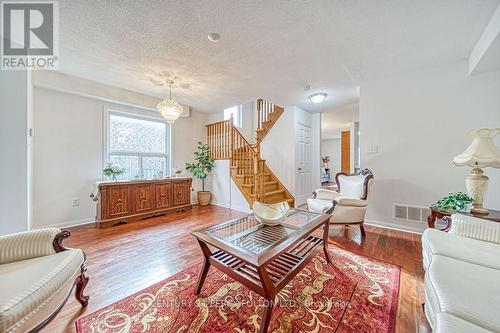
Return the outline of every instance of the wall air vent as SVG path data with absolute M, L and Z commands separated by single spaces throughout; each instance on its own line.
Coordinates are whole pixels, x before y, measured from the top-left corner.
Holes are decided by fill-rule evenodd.
M 397 205 L 396 203 L 394 213 L 394 217 L 398 219 L 402 219 L 406 220 L 408 215 L 407 214 L 407 206 Z
M 430 209 L 427 207 L 415 206 L 402 204 L 398 204 L 394 203 L 394 213 L 393 217 L 396 219 L 403 220 L 418 222 L 426 222 L 427 218 L 430 213 Z

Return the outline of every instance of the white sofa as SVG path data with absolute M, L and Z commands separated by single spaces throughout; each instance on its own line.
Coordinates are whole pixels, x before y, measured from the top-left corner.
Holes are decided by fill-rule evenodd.
M 448 233 L 434 229 L 427 229 L 422 236 L 423 263 L 425 271 L 424 285 L 425 295 L 425 314 L 430 325 L 435 332 L 500 332 L 500 223 L 454 213 L 451 217 L 451 227 Z
M 76 283 L 76 299 L 85 307 L 88 302 L 88 297 L 83 295 L 83 291 L 88 281 L 86 274 L 85 255 L 82 250 L 65 248 L 62 244 L 62 240 L 71 234 L 67 231 L 62 231 L 56 228 L 43 229 L 13 234 L 0 237 L 0 332 L 34 332 L 39 330 L 51 320 L 63 306 Z

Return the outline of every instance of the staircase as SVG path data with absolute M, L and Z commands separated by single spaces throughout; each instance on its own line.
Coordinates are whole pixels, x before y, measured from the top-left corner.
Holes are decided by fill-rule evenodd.
M 268 166 L 265 161 L 260 158 L 260 144 L 264 138 L 279 118 L 284 113 L 284 108 L 275 105 L 262 99 L 257 99 L 257 119 L 256 144 L 250 144 L 233 124 L 233 119 L 218 122 L 207 125 L 207 142 L 211 157 L 217 160 L 229 160 L 231 177 L 234 182 L 249 204 L 250 209 L 254 201 L 258 201 L 266 203 L 275 203 L 287 201 L 291 207 L 294 207 L 294 198 Z

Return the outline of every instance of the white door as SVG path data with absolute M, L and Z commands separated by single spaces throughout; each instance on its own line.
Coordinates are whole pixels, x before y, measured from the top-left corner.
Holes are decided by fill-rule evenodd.
M 296 129 L 296 201 L 296 206 L 299 206 L 305 203 L 310 194 L 311 190 L 311 128 L 302 124 L 297 124 Z

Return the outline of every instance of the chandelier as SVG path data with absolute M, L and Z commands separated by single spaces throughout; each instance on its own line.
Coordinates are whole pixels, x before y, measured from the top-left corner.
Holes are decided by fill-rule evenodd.
M 166 98 L 156 106 L 158 110 L 162 116 L 168 123 L 173 124 L 181 114 L 183 111 L 182 107 L 176 100 L 172 99 L 172 95 L 171 91 L 172 89 L 173 81 L 170 80 L 166 82 L 169 86 L 169 98 Z

